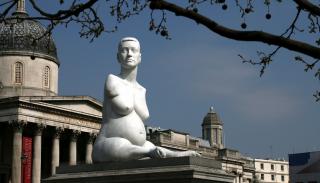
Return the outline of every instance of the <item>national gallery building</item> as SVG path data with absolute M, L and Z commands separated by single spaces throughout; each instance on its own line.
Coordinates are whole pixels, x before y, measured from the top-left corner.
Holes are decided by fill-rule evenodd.
M 46 30 L 39 22 L 32 20 L 20 20 L 28 16 L 24 8 L 24 4 L 20 3 L 17 8 L 16 12 L 12 15 L 13 19 L 0 23 L 0 182 L 5 183 L 9 182 L 14 183 L 40 183 L 41 179 L 55 174 L 56 167 L 64 163 L 72 165 L 79 163 L 92 163 L 91 154 L 93 141 L 97 134 L 100 128 L 102 106 L 100 102 L 91 97 L 85 96 L 58 96 L 58 78 L 59 62 L 54 41 L 49 35 L 45 35 Z M 45 36 L 39 39 L 41 35 Z
M 91 164 L 92 145 L 100 129 L 102 104 L 94 98 L 87 96 L 58 96 L 58 81 L 59 61 L 55 44 L 51 36 L 46 34 L 46 29 L 38 22 L 34 20 L 22 19 L 28 16 L 25 8 L 24 1 L 19 1 L 17 9 L 10 19 L 0 23 L 0 183 L 40 183 L 42 179 L 55 175 L 57 166 L 64 164 L 74 165 L 87 163 Z M 204 157 L 221 160 L 223 169 L 234 176 L 234 183 L 249 183 L 254 181 L 254 164 L 252 159 L 242 156 L 238 151 L 225 148 L 223 144 L 223 124 L 212 107 L 202 121 L 202 138 L 193 137 L 185 133 L 148 127 L 146 128 L 149 140 L 155 144 L 173 150 L 194 150 L 200 152 Z

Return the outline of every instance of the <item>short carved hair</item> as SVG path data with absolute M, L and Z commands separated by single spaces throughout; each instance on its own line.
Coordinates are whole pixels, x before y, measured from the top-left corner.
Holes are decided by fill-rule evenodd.
M 141 51 L 140 44 L 137 38 L 131 37 L 125 37 L 121 39 L 118 46 L 118 49 L 119 51 L 122 46 L 123 41 L 124 42 L 131 41 L 137 42 L 139 46 L 139 48 Z

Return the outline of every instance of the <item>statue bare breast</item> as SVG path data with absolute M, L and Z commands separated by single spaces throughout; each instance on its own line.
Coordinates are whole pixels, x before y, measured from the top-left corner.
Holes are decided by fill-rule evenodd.
M 106 109 L 103 114 L 104 115 L 103 129 L 105 137 L 120 137 L 124 138 L 128 140 L 133 144 L 142 146 L 146 140 L 146 134 L 144 125 L 143 121 L 149 117 L 149 114 L 145 98 L 145 90 L 142 86 L 138 85 L 134 86 L 127 82 L 117 76 L 110 74 L 107 79 L 106 83 L 105 92 L 108 97 L 105 101 Z
M 123 161 L 134 159 L 138 159 L 146 157 L 157 158 L 187 156 L 198 156 L 199 154 L 194 151 L 190 151 L 176 152 L 157 146 L 146 140 L 146 134 L 144 125 L 144 121 L 149 117 L 149 113 L 146 102 L 146 89 L 139 84 L 136 79 L 137 75 L 137 67 L 141 61 L 140 45 L 138 39 L 131 37 L 126 37 L 121 40 L 119 44 L 117 56 L 118 62 L 121 67 L 119 77 L 111 74 L 107 77 L 105 84 L 102 123 L 102 125 L 99 134 L 94 144 L 92 156 L 94 162 Z

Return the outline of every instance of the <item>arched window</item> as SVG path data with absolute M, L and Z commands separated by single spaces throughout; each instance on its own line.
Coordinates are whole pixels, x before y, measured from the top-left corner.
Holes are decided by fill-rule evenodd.
M 44 86 L 47 88 L 51 87 L 50 86 L 50 67 L 48 66 L 46 66 L 44 70 Z
M 23 64 L 20 62 L 16 62 L 14 68 L 14 72 L 15 70 L 14 74 L 15 74 L 14 80 L 15 84 L 22 84 L 23 80 Z

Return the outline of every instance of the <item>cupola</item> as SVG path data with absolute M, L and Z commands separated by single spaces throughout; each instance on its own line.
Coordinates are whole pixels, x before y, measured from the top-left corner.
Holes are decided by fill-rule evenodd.
M 213 107 L 210 107 L 209 111 L 206 115 L 203 120 L 202 127 L 202 135 L 203 139 L 208 140 L 211 146 L 216 146 L 219 148 L 223 148 L 223 124 L 219 117 L 217 113 L 215 112 Z
M 59 60 L 58 60 L 56 47 L 50 33 L 38 21 L 30 19 L 30 18 L 25 10 L 25 0 L 19 0 L 17 3 L 17 10 L 9 17 L 0 22 L 0 98 L 15 96 L 53 96 L 58 94 L 58 74 Z

